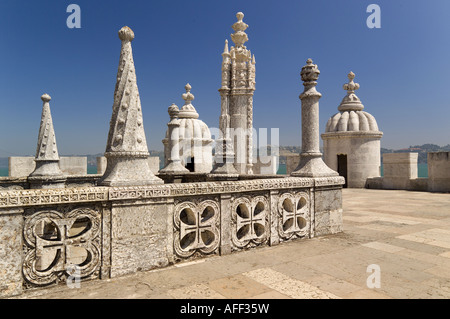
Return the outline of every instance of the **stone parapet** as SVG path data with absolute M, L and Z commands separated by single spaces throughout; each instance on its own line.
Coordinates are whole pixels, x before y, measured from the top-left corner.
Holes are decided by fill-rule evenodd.
M 59 160 L 59 166 L 61 170 L 64 175 L 87 175 L 87 157 L 66 156 L 62 156 Z M 22 177 L 27 176 L 34 171 L 35 167 L 35 161 L 34 157 L 9 157 L 9 177 Z
M 17 295 L 28 289 L 37 289 L 65 282 L 69 279 L 78 278 L 82 280 L 104 279 L 166 266 L 178 262 L 215 255 L 224 255 L 259 246 L 274 245 L 287 241 L 335 233 L 342 231 L 342 177 L 307 178 L 288 177 L 263 179 L 114 187 L 79 187 L 59 189 L 0 190 L 0 239 L 0 297 Z
M 429 181 L 428 188 L 430 191 L 441 192 L 450 192 L 450 152 L 430 152 L 427 154 L 428 168 L 428 177 Z

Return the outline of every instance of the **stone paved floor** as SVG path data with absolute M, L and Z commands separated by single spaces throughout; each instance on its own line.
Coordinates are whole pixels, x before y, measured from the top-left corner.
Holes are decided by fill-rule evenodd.
M 19 298 L 228 298 L 258 298 L 262 299 L 289 298 L 450 298 L 450 194 L 359 189 L 344 189 L 344 232 L 336 235 L 292 242 L 272 247 L 266 247 L 226 256 L 214 257 L 157 270 L 109 280 L 82 282 L 80 288 L 69 289 L 65 285 L 23 295 Z M 371 274 L 366 268 L 373 264 L 380 266 L 380 288 L 367 288 L 367 279 Z

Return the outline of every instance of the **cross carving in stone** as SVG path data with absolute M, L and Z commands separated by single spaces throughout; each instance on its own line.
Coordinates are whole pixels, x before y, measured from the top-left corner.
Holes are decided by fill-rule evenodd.
M 202 211 L 197 211 L 195 214 L 195 220 L 194 224 L 186 224 L 183 222 L 181 223 L 180 232 L 180 239 L 191 233 L 195 233 L 195 237 L 193 241 L 189 244 L 188 249 L 196 249 L 206 247 L 206 245 L 203 240 L 201 236 L 203 232 L 208 231 L 212 233 L 211 228 L 212 230 L 213 225 L 209 223 L 201 221 L 202 215 Z
M 238 213 L 237 218 L 237 229 L 238 231 L 247 225 L 249 225 L 250 230 L 246 233 L 242 239 L 243 240 L 249 240 L 254 239 L 259 237 L 256 233 L 255 229 L 255 225 L 258 224 L 262 226 L 263 227 L 265 227 L 265 220 L 266 214 L 265 210 L 262 211 L 257 214 L 255 214 L 256 210 L 254 207 L 250 213 L 248 218 L 245 218 L 241 217 Z
M 299 210 L 296 205 L 293 210 L 294 211 L 290 212 L 285 209 L 283 209 L 283 226 L 288 220 L 292 219 L 293 221 L 292 225 L 288 228 L 290 229 L 285 230 L 285 233 L 288 233 L 297 232 L 303 229 L 305 227 L 301 227 L 301 225 L 299 225 L 299 216 L 303 219 L 308 210 L 307 205 L 303 205 Z
M 36 236 L 36 255 L 37 259 L 44 258 L 46 255 L 51 254 L 51 256 L 55 256 L 55 260 L 53 262 L 54 266 L 52 267 L 52 271 L 60 271 L 65 270 L 65 266 L 67 263 L 67 256 L 70 250 L 69 246 L 75 244 L 80 240 L 69 239 L 69 232 L 76 220 L 76 218 L 66 218 L 68 219 L 53 220 L 46 220 L 47 224 L 50 221 L 50 223 L 56 226 L 57 233 L 58 235 L 58 239 L 45 239 L 39 236 Z

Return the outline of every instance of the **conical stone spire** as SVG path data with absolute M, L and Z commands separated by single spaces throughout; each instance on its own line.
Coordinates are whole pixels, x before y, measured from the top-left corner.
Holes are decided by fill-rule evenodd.
M 119 65 L 115 90 L 114 97 L 113 111 L 110 123 L 110 127 L 105 155 L 107 159 L 107 168 L 104 175 L 99 182 L 100 185 L 121 186 L 132 185 L 145 185 L 159 183 L 163 183 L 163 181 L 155 176 L 151 171 L 148 165 L 148 151 L 143 123 L 141 104 L 137 85 L 134 62 L 133 60 L 131 42 L 134 38 L 134 33 L 129 27 L 125 26 L 119 32 L 119 37 L 122 42 Z
M 49 104 L 51 97 L 47 94 L 43 94 L 41 98 L 43 102 L 43 107 L 42 111 L 41 122 L 39 132 L 37 149 L 35 159 L 37 161 L 59 161 L 59 157 L 57 149 L 56 141 L 52 118 Z
M 59 188 L 64 187 L 64 183 L 65 179 L 59 165 L 59 157 L 57 149 L 56 140 L 49 103 L 52 98 L 47 94 L 43 94 L 41 97 L 43 104 L 41 120 L 39 131 L 37 147 L 35 159 L 36 166 L 34 171 L 29 175 L 28 180 L 32 188 Z

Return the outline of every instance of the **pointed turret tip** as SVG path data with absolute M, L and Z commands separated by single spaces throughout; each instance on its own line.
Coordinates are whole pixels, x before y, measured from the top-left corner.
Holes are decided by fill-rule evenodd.
M 313 62 L 314 61 L 310 58 L 308 58 L 306 62 L 308 65 L 312 64 Z
M 49 102 L 51 99 L 50 95 L 46 94 L 44 94 L 41 96 L 41 100 L 44 102 Z
M 238 20 L 238 21 L 242 21 L 244 17 L 244 14 L 242 12 L 238 12 L 236 15 L 236 16 Z
M 125 26 L 121 28 L 118 33 L 119 35 L 120 40 L 125 41 L 132 41 L 134 38 L 134 33 L 131 28 L 127 27 L 129 26 Z
M 188 82 L 185 87 L 186 91 L 186 92 L 190 92 L 191 88 L 192 88 L 190 84 Z

